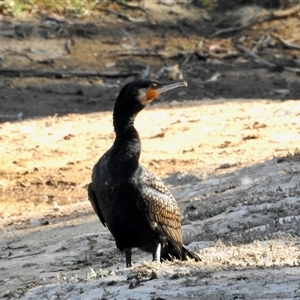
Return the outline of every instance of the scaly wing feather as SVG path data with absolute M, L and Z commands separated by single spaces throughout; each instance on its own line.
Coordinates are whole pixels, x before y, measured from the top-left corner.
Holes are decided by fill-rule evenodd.
M 141 173 L 137 177 L 140 181 L 137 185 L 140 195 L 139 199 L 136 203 L 138 207 L 146 216 L 152 228 L 166 237 L 173 245 L 180 255 L 182 251 L 181 248 L 182 243 L 181 220 L 180 210 L 176 201 L 173 196 L 160 179 L 159 179 L 152 173 L 140 165 L 138 172 Z

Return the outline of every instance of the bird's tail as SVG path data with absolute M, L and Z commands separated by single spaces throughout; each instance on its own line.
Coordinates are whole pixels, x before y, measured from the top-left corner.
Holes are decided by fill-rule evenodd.
M 196 261 L 202 261 L 202 260 L 199 255 L 192 251 L 188 249 L 187 248 L 185 245 L 182 245 L 183 259 L 183 260 L 187 260 L 189 258 L 194 259 Z
M 181 251 L 181 253 L 177 253 L 180 248 L 177 247 L 176 246 L 177 250 L 169 241 L 167 245 L 163 250 L 162 248 L 161 259 L 164 260 L 171 260 L 175 258 L 179 260 L 184 260 L 193 259 L 196 261 L 202 261 L 202 260 L 199 255 L 194 252 L 190 250 L 184 245 L 181 246 Z M 180 247 L 180 245 L 178 245 L 179 247 Z

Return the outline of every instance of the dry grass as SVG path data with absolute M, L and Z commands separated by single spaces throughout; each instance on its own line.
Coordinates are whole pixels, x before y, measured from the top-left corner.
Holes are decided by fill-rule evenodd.
M 37 13 L 50 12 L 66 15 L 70 15 L 83 16 L 88 15 L 91 10 L 96 7 L 98 1 L 92 0 L 62 0 L 58 1 L 50 0 L 19 0 L 17 1 L 0 1 L 0 14 L 8 15 L 13 16 L 17 16 L 24 12 L 35 14 Z M 105 2 L 110 2 L 109 0 Z
M 227 246 L 221 242 L 218 242 L 212 247 L 202 250 L 200 254 L 203 259 L 205 265 L 210 266 L 230 266 L 253 267 L 264 267 L 298 266 L 300 262 L 300 250 L 298 246 L 288 244 L 269 242 L 263 243 L 256 241 L 249 245 Z
M 277 162 L 281 163 L 279 162 L 288 161 L 300 161 L 300 151 L 297 147 L 294 151 L 294 153 L 290 153 L 290 151 L 286 156 L 278 158 L 277 161 Z
M 192 260 L 186 261 L 180 261 L 176 260 L 172 262 L 168 261 L 158 265 L 156 262 L 146 262 L 141 265 L 134 268 L 133 273 L 145 278 L 146 277 L 151 277 L 154 272 L 159 278 L 164 277 L 172 279 L 177 279 L 187 276 L 209 277 L 211 273 L 217 270 L 240 267 L 245 268 L 245 267 L 249 268 L 299 266 L 300 264 L 300 250 L 298 246 L 287 243 L 263 242 L 263 243 L 256 241 L 248 245 L 228 246 L 219 241 L 210 247 L 203 250 L 198 254 L 202 257 L 202 262 L 196 262 Z

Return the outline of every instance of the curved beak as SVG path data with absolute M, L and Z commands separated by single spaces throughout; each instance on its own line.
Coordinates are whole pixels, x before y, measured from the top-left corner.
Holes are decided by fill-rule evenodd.
M 181 87 L 187 87 L 187 83 L 185 81 L 181 81 L 179 82 L 168 84 L 162 84 L 164 85 L 160 87 L 156 89 L 155 88 L 155 93 L 156 91 L 157 95 L 159 95 L 170 90 Z

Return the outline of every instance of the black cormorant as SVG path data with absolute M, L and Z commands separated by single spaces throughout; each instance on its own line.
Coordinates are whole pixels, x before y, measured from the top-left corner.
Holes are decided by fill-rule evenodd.
M 134 121 L 137 114 L 160 94 L 173 89 L 188 86 L 184 81 L 168 84 L 164 84 L 154 79 L 141 79 L 126 84 L 121 90 L 114 105 L 113 118 L 113 124 L 116 136 L 112 146 L 100 159 L 94 166 L 92 174 L 92 181 L 88 187 L 88 195 L 93 208 L 104 226 L 108 227 L 114 238 L 118 249 L 125 252 L 126 267 L 130 267 L 132 263 L 131 258 L 131 248 L 137 248 L 153 254 L 153 259 L 159 261 L 173 257 L 184 260 L 190 257 L 200 261 L 199 256 L 187 249 L 182 243 L 181 220 L 180 211 L 176 201 L 170 192 L 154 174 L 138 163 L 141 151 L 141 142 L 137 131 L 134 126 Z

